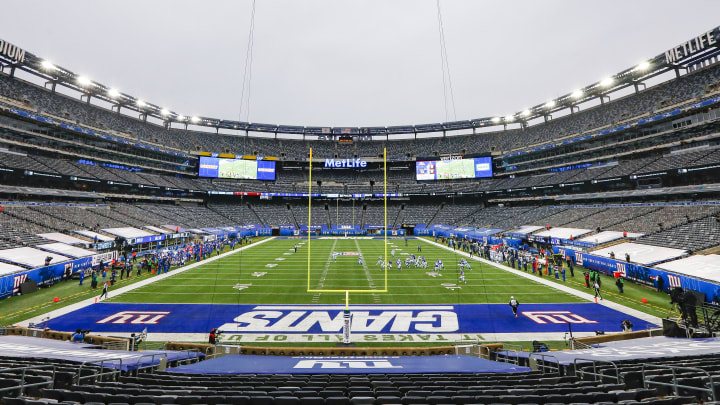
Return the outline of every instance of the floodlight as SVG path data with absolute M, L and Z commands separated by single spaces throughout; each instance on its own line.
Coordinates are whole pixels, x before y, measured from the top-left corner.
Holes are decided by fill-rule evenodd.
M 142 108 L 146 106 L 146 103 L 142 100 L 138 99 L 136 102 L 137 106 Z
M 511 115 L 507 115 L 507 117 L 506 115 L 504 119 L 505 121 L 506 122 L 512 122 L 514 119 L 515 118 Z
M 120 96 L 120 92 L 116 89 L 112 88 L 108 90 L 108 93 L 109 97 L 114 98 L 116 98 Z
M 183 121 L 187 118 L 186 117 L 180 114 L 181 115 L 179 115 L 175 118 L 179 121 Z
M 574 91 L 573 92 L 571 95 L 572 98 L 578 99 L 582 97 L 583 95 L 583 91 L 579 89 L 578 89 Z
M 170 113 L 168 109 L 162 108 L 164 109 L 161 109 L 160 113 L 162 116 L 166 116 Z
M 197 123 L 201 120 L 196 116 L 193 116 L 192 118 L 191 116 L 191 122 L 193 123 Z
M 640 71 L 644 71 L 646 70 L 650 67 L 650 63 L 647 61 L 643 61 L 634 69 Z
M 613 84 L 614 80 L 612 77 L 607 77 L 600 82 L 600 85 L 604 87 L 607 87 Z
M 500 118 L 499 117 L 495 117 L 490 120 L 494 123 L 498 123 L 500 120 Z
M 526 117 L 531 115 L 531 111 L 529 109 L 525 109 L 522 113 L 522 115 Z
M 41 65 L 43 69 L 51 71 L 56 69 L 56 68 L 51 62 L 47 60 L 43 60 L 41 63 Z
M 90 79 L 84 76 L 78 76 L 77 79 L 78 84 L 82 85 L 83 86 L 87 86 L 91 84 L 92 83 Z
M 554 100 L 549 100 L 545 105 L 546 108 L 551 108 L 555 107 L 556 103 Z

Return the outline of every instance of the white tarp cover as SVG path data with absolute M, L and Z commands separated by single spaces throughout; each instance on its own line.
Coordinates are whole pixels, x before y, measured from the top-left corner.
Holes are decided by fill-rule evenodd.
M 10 274 L 11 274 L 25 270 L 24 268 L 17 266 L 1 262 L 0 263 L 0 276 L 4 276 Z
M 623 238 L 623 232 L 613 231 L 602 231 L 602 232 L 580 239 L 577 241 L 595 243 L 599 245 L 605 243 L 619 239 Z M 642 236 L 645 234 L 637 233 L 627 233 L 627 238 L 637 238 Z
M 153 226 L 144 226 L 144 228 L 156 233 L 163 234 L 171 234 L 172 232 L 168 230 Z
M 112 241 L 115 239 L 114 238 L 104 235 L 92 231 L 86 230 L 78 230 L 73 232 L 90 238 L 94 240 L 95 240 L 96 237 L 98 241 L 102 241 L 103 242 L 108 241 Z
M 154 234 L 143 230 L 131 227 L 123 227 L 119 228 L 108 228 L 102 229 L 102 231 L 110 234 L 115 235 L 126 238 L 134 238 L 154 235 Z
M 0 250 L 0 259 L 2 259 L 13 263 L 17 263 L 35 268 L 44 266 L 45 262 L 45 258 L 49 256 L 53 258 L 50 264 L 54 264 L 71 259 L 65 256 L 29 247 L 22 247 L 18 248 Z
M 38 248 L 52 252 L 62 254 L 73 258 L 77 258 L 91 256 L 97 253 L 94 251 L 79 248 L 62 243 L 51 243 L 49 244 L 36 245 Z
M 625 253 L 630 254 L 630 262 L 648 265 L 681 257 L 686 254 L 686 250 L 677 249 L 633 243 L 623 243 L 590 252 L 590 254 L 606 257 L 610 257 L 610 252 L 614 252 L 616 260 L 625 260 Z
M 686 258 L 680 259 L 665 263 L 660 264 L 655 267 L 676 273 L 704 279 L 715 282 L 720 282 L 720 255 L 710 254 L 712 255 L 694 255 Z
M 541 226 L 529 225 L 524 225 L 522 226 L 516 230 L 511 231 L 512 233 L 523 234 L 529 234 L 538 230 L 543 229 L 545 228 Z
M 70 236 L 60 233 L 45 233 L 41 234 L 36 235 L 46 239 L 71 245 L 76 244 L 87 244 L 87 241 Z
M 570 237 L 576 238 L 581 235 L 591 232 L 592 231 L 588 229 L 568 228 L 552 228 L 548 230 L 534 234 L 543 237 L 548 236 L 552 238 L 566 239 L 570 239 Z

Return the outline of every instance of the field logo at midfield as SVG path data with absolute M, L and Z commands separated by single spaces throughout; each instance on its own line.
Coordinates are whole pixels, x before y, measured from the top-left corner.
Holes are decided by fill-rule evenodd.
M 171 313 L 170 311 L 122 311 L 109 316 L 95 323 L 102 324 L 108 323 L 117 324 L 124 324 L 128 323 L 133 324 L 148 324 L 152 325 L 157 324 L 159 320 L 165 317 Z
M 307 359 L 298 361 L 293 367 L 295 369 L 312 369 L 316 368 L 327 369 L 391 369 L 403 368 L 402 366 L 394 365 L 387 359 L 368 360 L 342 359 L 334 359 Z
M 585 324 L 598 323 L 597 321 L 589 320 L 579 315 L 571 313 L 570 311 L 525 311 L 520 313 L 538 324 L 545 324 L 549 323 L 558 324 L 570 323 L 577 324 Z

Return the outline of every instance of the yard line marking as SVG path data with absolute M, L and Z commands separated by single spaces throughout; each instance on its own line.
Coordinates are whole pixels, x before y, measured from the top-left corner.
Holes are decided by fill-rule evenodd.
M 362 260 L 362 266 L 369 286 L 371 290 L 375 290 L 376 287 L 365 260 Z M 375 303 L 379 304 L 381 301 L 380 297 L 376 293 L 372 293 L 372 297 Z M 362 251 L 359 244 L 357 239 L 355 239 L 354 242 L 359 253 L 362 258 Z
M 337 243 L 337 239 L 335 239 L 332 246 L 330 250 L 330 255 L 329 253 L 328 258 L 324 267 L 324 270 L 319 280 L 318 285 L 316 289 L 323 289 L 324 285 L 329 268 L 333 259 L 333 253 L 335 249 Z M 312 298 L 312 303 L 317 303 L 320 298 L 320 293 L 315 293 Z

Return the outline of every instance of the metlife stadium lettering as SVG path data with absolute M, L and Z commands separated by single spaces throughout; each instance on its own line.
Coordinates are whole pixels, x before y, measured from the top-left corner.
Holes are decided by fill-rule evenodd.
M 325 168 L 367 168 L 367 162 L 363 160 L 359 159 L 344 159 L 340 160 L 330 159 L 325 159 Z
M 17 47 L 17 46 L 3 40 L 0 40 L 0 54 L 1 54 L 20 63 L 24 63 L 25 61 L 26 52 L 24 49 Z
M 714 30 L 705 33 L 665 52 L 665 60 L 667 64 L 675 63 L 709 47 L 716 45 L 717 41 Z

